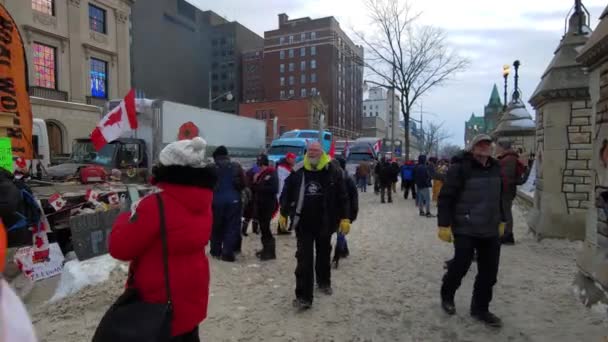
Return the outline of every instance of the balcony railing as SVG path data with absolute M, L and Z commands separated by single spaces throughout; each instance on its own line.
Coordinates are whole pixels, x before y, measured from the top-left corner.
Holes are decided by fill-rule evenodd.
M 86 99 L 87 104 L 100 107 L 105 107 L 105 106 L 108 101 L 107 99 L 103 98 L 94 97 L 90 96 L 87 96 Z
M 54 89 L 35 86 L 29 86 L 29 95 L 31 96 L 61 101 L 68 101 L 68 92 L 61 91 Z

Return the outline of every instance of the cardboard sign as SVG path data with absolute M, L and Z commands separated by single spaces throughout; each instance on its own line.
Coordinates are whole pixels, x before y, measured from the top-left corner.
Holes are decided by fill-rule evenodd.
M 45 261 L 39 262 L 34 262 L 35 247 L 25 247 L 18 249 L 14 257 L 15 262 L 26 277 L 33 281 L 37 281 L 49 278 L 60 274 L 62 270 L 63 266 L 64 257 L 58 244 L 53 242 L 49 247 L 49 254 Z
M 86 260 L 96 256 L 108 253 L 108 238 L 113 224 L 120 212 L 120 209 L 117 208 L 106 211 L 75 216 L 70 218 L 70 228 L 72 235 L 72 240 L 75 252 L 79 260 Z
M 10 172 L 13 172 L 13 163 L 11 138 L 0 138 L 0 168 L 6 169 Z

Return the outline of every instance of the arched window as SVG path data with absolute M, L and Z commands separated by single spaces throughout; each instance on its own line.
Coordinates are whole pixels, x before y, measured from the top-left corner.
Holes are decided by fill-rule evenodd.
M 64 141 L 63 131 L 59 124 L 53 121 L 48 120 L 46 122 L 49 140 L 49 147 L 50 155 L 53 156 L 63 153 Z

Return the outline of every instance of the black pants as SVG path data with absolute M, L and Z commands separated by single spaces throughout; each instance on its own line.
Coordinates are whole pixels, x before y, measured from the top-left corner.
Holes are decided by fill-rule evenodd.
M 513 199 L 507 196 L 502 196 L 502 203 L 503 211 L 506 220 L 505 233 L 502 239 L 505 242 L 514 242 L 513 227 L 513 215 L 512 213 Z
M 408 199 L 410 191 L 411 190 L 413 200 L 414 199 L 416 199 L 416 189 L 415 184 L 413 180 L 408 180 L 410 181 L 405 181 L 403 182 L 404 196 L 405 199 Z
M 275 239 L 271 230 L 271 224 L 273 209 L 269 209 L 261 208 L 258 212 L 258 222 L 261 234 L 261 241 L 263 246 L 268 246 L 275 243 Z
M 234 257 L 235 249 L 238 249 L 238 247 L 241 231 L 241 215 L 242 209 L 240 201 L 235 202 L 217 203 L 213 203 L 213 221 L 210 252 L 211 255 L 217 257 L 221 256 L 230 257 Z
M 297 298 L 312 302 L 313 298 L 315 274 L 318 286 L 331 286 L 331 234 L 327 229 L 323 229 L 300 223 L 296 230 L 297 242 L 297 249 L 296 253 L 297 265 L 295 272 L 296 278 L 296 288 L 295 293 Z M 314 249 L 316 249 L 316 261 L 314 254 Z
M 385 200 L 385 193 L 389 194 L 388 195 L 388 201 L 391 202 L 392 202 L 392 184 L 384 185 L 386 184 L 382 184 L 380 185 L 381 201 L 384 202 Z
M 170 340 L 170 342 L 200 342 L 199 333 L 199 329 L 197 326 L 193 331 L 189 332 L 188 333 L 173 337 Z
M 500 251 L 500 241 L 498 237 L 492 238 L 478 238 L 460 235 L 454 235 L 454 241 L 455 255 L 448 267 L 447 273 L 443 276 L 443 284 L 441 290 L 442 300 L 453 301 L 456 291 L 460 286 L 463 278 L 470 268 L 475 252 L 477 252 L 477 257 L 478 273 L 475 280 L 471 309 L 472 312 L 487 312 L 492 298 L 492 290 L 497 280 L 497 275 L 499 267 Z

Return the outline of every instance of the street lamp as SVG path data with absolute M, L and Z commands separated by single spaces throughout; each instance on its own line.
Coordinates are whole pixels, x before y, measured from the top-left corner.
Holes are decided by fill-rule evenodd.
M 234 98 L 232 91 L 228 91 L 228 92 L 222 94 L 210 100 L 210 107 L 211 105 L 211 104 L 222 98 L 224 98 L 228 101 L 232 101 Z
M 508 77 L 510 73 L 510 65 L 507 64 L 503 66 L 504 89 L 504 100 L 503 111 L 506 111 L 508 100 Z

